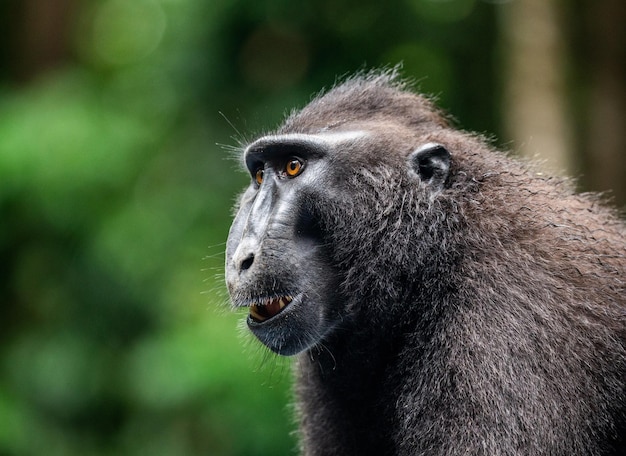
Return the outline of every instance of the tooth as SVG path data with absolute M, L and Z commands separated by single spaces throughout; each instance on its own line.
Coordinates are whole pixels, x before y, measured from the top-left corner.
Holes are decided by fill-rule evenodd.
M 278 303 L 279 301 L 279 308 L 282 309 L 286 306 L 287 303 L 284 301 L 286 301 L 284 297 L 280 297 Z
M 262 321 L 266 320 L 265 316 L 260 313 L 259 310 L 258 306 L 255 304 L 250 307 L 250 314 L 253 319 L 259 322 L 264 322 Z

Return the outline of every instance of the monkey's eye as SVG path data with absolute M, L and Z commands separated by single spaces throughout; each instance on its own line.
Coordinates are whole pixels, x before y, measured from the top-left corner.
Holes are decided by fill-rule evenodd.
M 255 182 L 260 186 L 263 181 L 264 173 L 264 169 L 262 168 L 258 168 L 255 173 L 254 176 Z
M 290 177 L 294 177 L 300 174 L 303 168 L 303 164 L 299 159 L 293 158 L 287 162 L 285 169 L 286 174 Z

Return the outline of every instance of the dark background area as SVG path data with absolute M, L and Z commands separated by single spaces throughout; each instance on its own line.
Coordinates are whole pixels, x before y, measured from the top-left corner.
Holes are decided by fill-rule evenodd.
M 316 92 L 355 71 L 403 63 L 403 72 L 451 114 L 460 128 L 485 133 L 501 148 L 546 160 L 546 166 L 578 177 L 580 190 L 610 191 L 616 206 L 626 206 L 626 4 L 621 0 L 582 1 L 376 0 L 267 1 L 247 0 L 5 0 L 0 3 L 0 263 L 0 455 L 269 455 L 297 453 L 290 404 L 290 360 L 276 358 L 257 345 L 238 322 L 244 315 L 230 312 L 223 280 L 223 253 L 235 195 L 249 180 L 232 157 L 242 141 L 277 125 L 291 108 L 303 106 Z

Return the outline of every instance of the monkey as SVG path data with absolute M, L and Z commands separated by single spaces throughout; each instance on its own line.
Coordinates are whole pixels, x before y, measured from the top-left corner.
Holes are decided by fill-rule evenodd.
M 233 308 L 247 308 L 246 326 L 262 344 L 278 355 L 294 356 L 295 410 L 302 455 L 626 455 L 626 229 L 618 214 L 598 195 L 576 193 L 570 180 L 545 175 L 534 165 L 499 150 L 481 135 L 459 130 L 429 97 L 417 93 L 395 68 L 358 73 L 315 97 L 308 105 L 289 114 L 279 128 L 243 146 L 243 164 L 250 177 L 250 186 L 240 195 L 226 245 L 225 277 Z

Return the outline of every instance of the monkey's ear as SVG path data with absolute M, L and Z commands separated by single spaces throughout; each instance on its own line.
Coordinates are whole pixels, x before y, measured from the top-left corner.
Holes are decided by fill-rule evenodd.
M 436 143 L 428 143 L 418 148 L 409 155 L 409 163 L 413 172 L 423 181 L 436 190 L 442 189 L 449 174 L 450 166 L 450 152 L 443 146 Z

